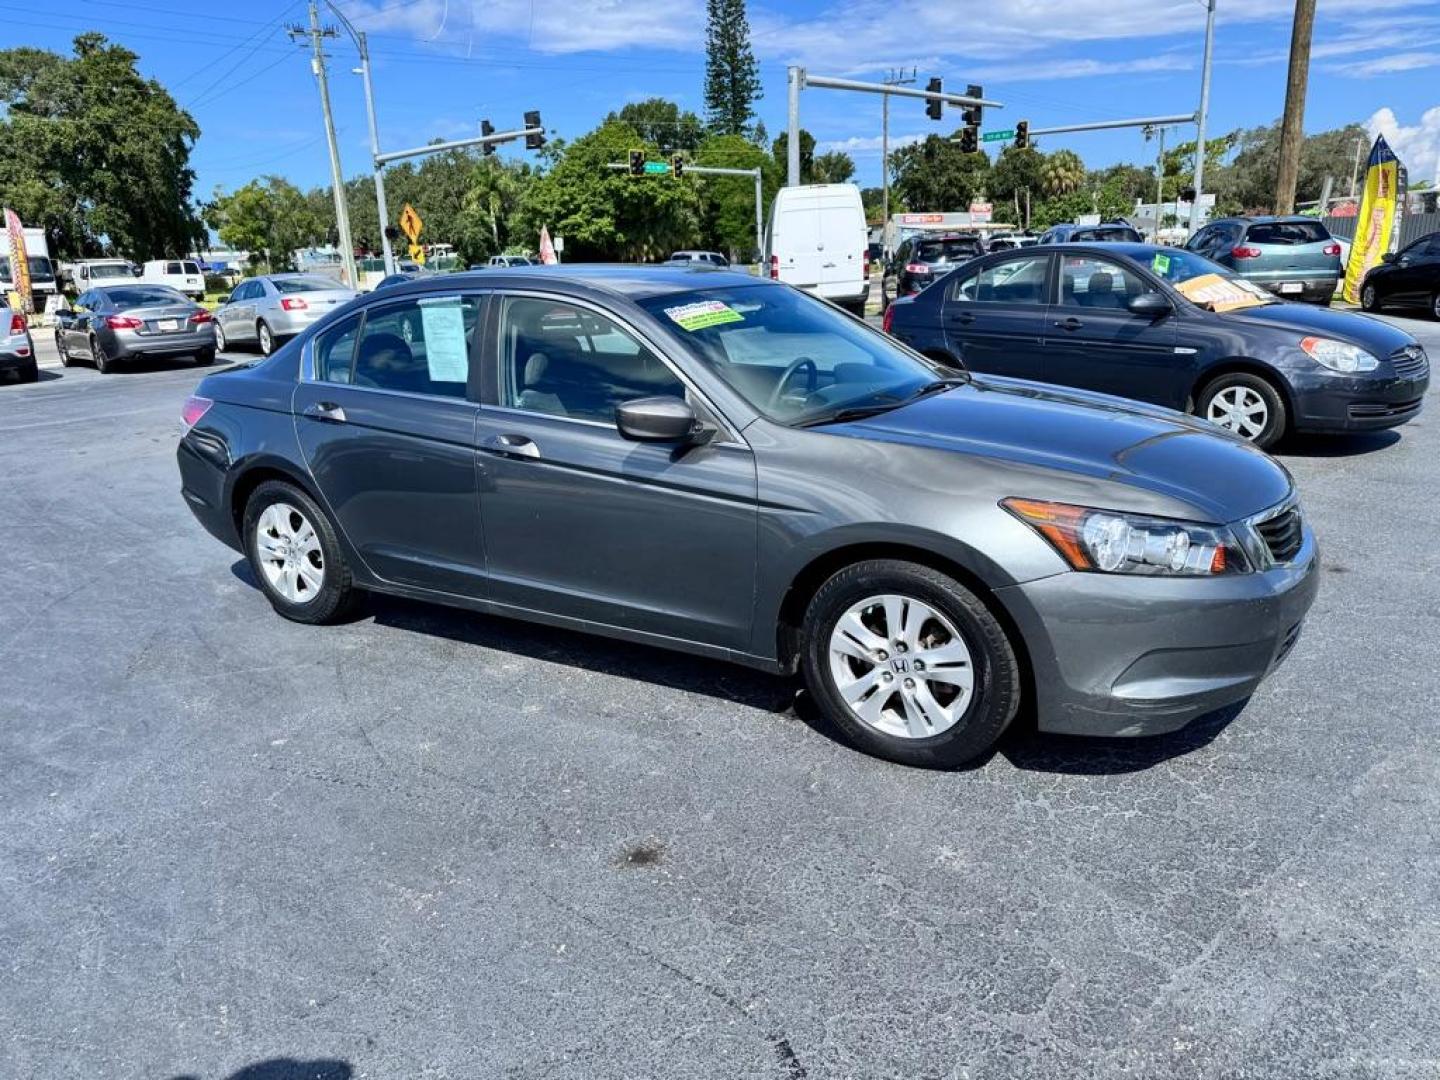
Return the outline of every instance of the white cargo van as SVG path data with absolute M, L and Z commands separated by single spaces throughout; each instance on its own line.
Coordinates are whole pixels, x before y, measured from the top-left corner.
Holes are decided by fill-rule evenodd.
M 193 260 L 152 260 L 144 264 L 140 280 L 146 284 L 165 285 L 173 288 L 195 299 L 203 299 L 205 292 L 204 274 L 199 264 Z
M 772 204 L 766 232 L 766 261 L 770 277 L 798 286 L 862 316 L 869 289 L 868 264 L 868 232 L 859 188 L 854 183 L 794 186 L 779 189 Z

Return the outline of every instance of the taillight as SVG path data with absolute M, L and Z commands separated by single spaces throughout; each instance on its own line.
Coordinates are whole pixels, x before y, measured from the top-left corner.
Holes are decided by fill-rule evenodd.
M 308 304 L 303 298 L 293 297 L 286 297 L 281 299 L 281 305 L 282 309 L 287 311 L 300 310 L 304 310 L 308 308 Z
M 144 324 L 141 319 L 131 316 L 112 315 L 106 317 L 105 321 L 107 326 L 112 329 L 138 329 Z
M 893 321 L 894 304 L 886 307 L 882 317 L 882 330 L 887 333 L 891 333 Z
M 1258 258 L 1262 256 L 1263 252 L 1259 248 L 1242 245 L 1232 248 L 1231 253 L 1232 257 L 1239 259 L 1254 258 Z
M 777 254 L 770 257 L 770 267 L 769 274 L 771 279 L 779 280 L 779 258 Z
M 18 312 L 12 312 L 9 333 L 13 336 L 25 334 L 27 330 L 27 324 L 24 315 Z
M 207 310 L 201 309 L 190 316 L 189 322 L 200 324 L 208 323 L 213 321 L 213 315 Z
M 906 265 L 905 269 L 907 273 L 916 274 L 926 274 L 930 273 L 930 267 L 925 264 L 912 263 Z
M 187 430 L 195 425 L 213 405 L 213 400 L 201 396 L 193 395 L 186 398 L 182 410 L 182 417 L 184 425 Z
M 1337 243 L 1332 243 L 1327 245 L 1322 249 L 1322 253 L 1327 256 L 1339 256 L 1341 253 L 1341 246 Z

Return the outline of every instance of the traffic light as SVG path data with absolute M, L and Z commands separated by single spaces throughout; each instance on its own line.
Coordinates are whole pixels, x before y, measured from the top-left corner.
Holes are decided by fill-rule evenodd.
M 926 114 L 931 120 L 938 120 L 942 119 L 943 103 L 938 99 L 927 99 Z M 943 83 L 941 77 L 931 77 L 927 84 L 927 92 L 936 93 L 942 92 Z
M 493 124 L 487 119 L 482 119 L 480 123 L 480 130 L 482 137 L 487 137 L 493 135 L 495 130 Z M 495 153 L 495 145 L 492 143 L 485 143 L 482 149 L 483 154 L 488 155 Z
M 672 173 L 675 178 L 679 178 L 683 175 L 685 164 L 682 154 L 674 154 L 671 159 L 671 165 Z
M 546 139 L 543 132 L 536 132 L 525 136 L 525 149 L 539 149 L 545 145 Z M 524 115 L 524 123 L 526 128 L 543 128 L 540 111 L 526 111 Z
M 983 107 L 979 105 L 972 105 L 965 108 L 962 115 L 963 122 L 968 125 L 983 126 Z M 982 86 L 975 84 L 968 84 L 965 96 L 973 98 L 982 98 L 984 92 Z
M 973 125 L 968 125 L 962 129 L 959 146 L 962 153 L 974 153 L 979 151 L 979 128 Z
M 386 238 L 393 243 L 399 239 L 401 234 L 399 228 L 394 225 L 386 225 L 383 230 Z
M 629 151 L 628 167 L 628 171 L 631 176 L 642 176 L 644 171 L 646 152 L 642 149 L 633 149 Z
M 1016 123 L 1013 143 L 1014 149 L 1027 149 L 1029 146 L 1029 127 L 1028 120 L 1021 120 Z

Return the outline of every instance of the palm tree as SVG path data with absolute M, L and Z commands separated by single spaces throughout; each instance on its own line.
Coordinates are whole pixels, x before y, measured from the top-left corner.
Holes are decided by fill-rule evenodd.
M 1077 154 L 1068 150 L 1058 150 L 1047 157 L 1042 168 L 1041 179 L 1042 185 L 1047 195 L 1055 196 L 1068 194 L 1078 189 L 1084 181 L 1087 172 L 1083 162 Z

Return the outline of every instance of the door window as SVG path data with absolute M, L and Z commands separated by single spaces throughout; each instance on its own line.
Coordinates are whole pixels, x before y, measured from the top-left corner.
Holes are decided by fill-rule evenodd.
M 368 311 L 354 358 L 352 381 L 355 385 L 387 390 L 461 398 L 465 397 L 469 378 L 471 347 L 479 320 L 479 297 L 450 295 L 421 297 Z
M 952 300 L 964 303 L 985 303 L 1043 305 L 1047 302 L 1047 280 L 1050 257 L 1047 252 L 1004 260 L 962 275 L 953 287 Z
M 352 368 L 356 342 L 362 318 L 358 314 L 351 317 L 319 337 L 314 350 L 314 372 L 317 381 L 348 383 L 352 381 Z
M 197 275 L 201 272 L 197 264 L 192 262 L 186 262 L 182 264 L 183 273 Z
M 575 419 L 613 423 L 617 403 L 650 396 L 686 397 L 686 387 L 658 356 L 610 319 L 587 308 L 555 301 L 519 297 L 505 300 L 500 321 L 500 359 L 499 396 L 503 406 Z
M 1153 290 L 1141 277 L 1115 262 L 1090 256 L 1067 256 L 1062 260 L 1060 300 L 1061 304 L 1075 307 L 1118 310 L 1127 309 L 1130 298 Z
M 171 262 L 166 264 L 165 273 L 171 275 L 178 275 L 183 272 L 181 264 L 178 262 Z

